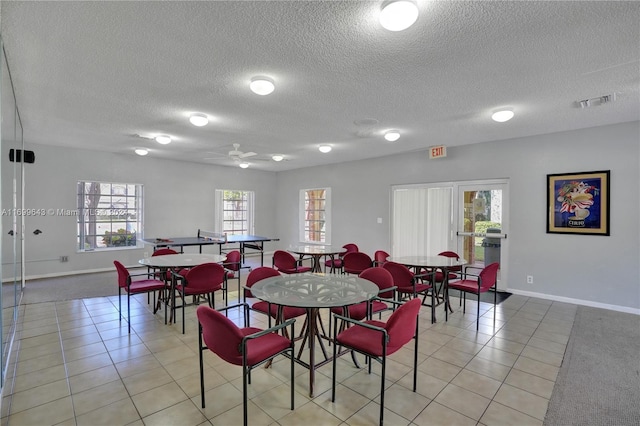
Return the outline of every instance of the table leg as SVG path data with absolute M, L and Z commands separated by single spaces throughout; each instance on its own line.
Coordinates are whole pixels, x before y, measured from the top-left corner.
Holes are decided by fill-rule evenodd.
M 315 366 L 315 341 L 317 329 L 317 318 L 319 311 L 317 308 L 312 308 L 308 310 L 309 323 L 308 326 L 309 340 L 308 338 L 309 350 L 309 365 L 310 375 L 309 394 L 312 399 L 314 396 Z

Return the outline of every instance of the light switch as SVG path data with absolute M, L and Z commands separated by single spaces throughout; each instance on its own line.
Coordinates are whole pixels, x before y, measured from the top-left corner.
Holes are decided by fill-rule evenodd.
M 378 217 L 380 218 L 377 218 L 377 222 L 378 224 L 382 224 L 382 218 Z

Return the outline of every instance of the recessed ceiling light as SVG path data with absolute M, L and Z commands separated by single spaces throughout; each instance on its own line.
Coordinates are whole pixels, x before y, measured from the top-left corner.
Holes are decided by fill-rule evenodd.
M 284 156 L 283 155 L 275 154 L 277 155 L 273 155 L 272 158 L 274 161 L 279 162 L 283 160 L 284 158 Z
M 250 89 L 255 93 L 262 96 L 270 94 L 275 90 L 275 86 L 273 81 L 267 77 L 254 77 L 251 81 L 250 85 Z
M 190 123 L 194 125 L 195 126 L 201 127 L 207 125 L 209 121 L 208 117 L 204 114 L 199 113 L 195 113 L 191 115 L 189 119 Z
M 401 136 L 399 131 L 397 130 L 390 130 L 385 133 L 384 138 L 388 141 L 392 142 L 397 141 L 400 137 Z
M 243 168 L 244 169 L 248 168 L 250 164 L 246 162 L 241 162 L 240 164 L 239 162 L 239 167 Z
M 391 0 L 383 3 L 379 19 L 382 26 L 389 31 L 401 31 L 407 29 L 416 22 L 419 13 L 417 5 L 414 1 L 404 0 Z
M 319 147 L 319 151 L 323 153 L 327 153 L 331 151 L 332 149 L 333 148 L 329 145 L 320 145 Z
M 159 135 L 155 137 L 156 142 L 157 142 L 164 145 L 171 143 L 172 139 L 170 136 L 166 135 Z
M 509 120 L 514 117 L 514 113 L 513 110 L 508 108 L 509 109 L 504 109 L 494 112 L 491 117 L 494 121 L 499 122 L 505 122 Z
M 143 148 L 136 148 L 134 152 L 138 155 L 143 156 L 147 155 L 149 151 L 147 149 Z

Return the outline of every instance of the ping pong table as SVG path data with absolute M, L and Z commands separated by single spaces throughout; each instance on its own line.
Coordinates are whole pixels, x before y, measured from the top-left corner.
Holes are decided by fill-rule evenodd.
M 203 231 L 198 230 L 198 235 L 194 237 L 156 238 L 142 239 L 146 243 L 154 245 L 154 251 L 159 248 L 166 247 L 179 247 L 182 254 L 184 251 L 184 247 L 195 246 L 199 246 L 199 252 L 202 253 L 202 246 L 219 244 L 219 253 L 223 254 L 223 245 L 232 244 L 238 244 L 242 259 L 243 264 L 245 261 L 245 255 L 249 250 L 260 252 L 261 264 L 263 267 L 264 247 L 264 243 L 271 241 L 279 241 L 279 239 L 267 237 L 251 235 L 231 235 L 220 238 L 221 234 L 208 233 Z M 216 234 L 219 237 L 211 237 Z M 226 247 L 224 251 L 229 251 Z

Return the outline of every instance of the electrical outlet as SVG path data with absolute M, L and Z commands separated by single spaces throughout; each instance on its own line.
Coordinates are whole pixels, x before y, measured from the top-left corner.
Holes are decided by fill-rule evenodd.
M 150 257 L 149 256 L 149 252 L 144 252 L 144 253 L 143 257 L 146 258 Z
M 60 256 L 60 262 L 68 262 L 68 256 Z
M 532 275 L 528 275 L 527 278 L 527 283 L 529 284 L 533 284 L 533 277 Z

